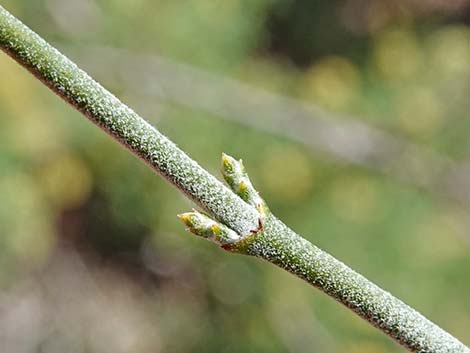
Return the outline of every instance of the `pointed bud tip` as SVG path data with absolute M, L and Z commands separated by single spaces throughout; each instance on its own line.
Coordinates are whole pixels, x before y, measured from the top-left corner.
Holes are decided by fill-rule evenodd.
M 222 155 L 222 174 L 226 177 L 240 177 L 244 175 L 245 174 L 245 170 L 242 159 L 238 160 L 224 153 Z
M 216 222 L 209 216 L 197 211 L 181 213 L 177 215 L 183 222 L 186 226 L 188 231 L 196 235 L 210 240 L 220 245 L 227 244 L 239 240 L 240 236 L 234 231 L 221 223 Z
M 182 223 L 184 223 L 189 226 L 190 225 L 192 224 L 192 217 L 194 216 L 194 212 L 185 212 L 187 213 L 177 214 L 177 216 L 178 218 L 184 222 Z
M 237 162 L 234 158 L 224 153 L 222 153 L 222 163 L 223 171 L 225 172 L 229 172 L 229 173 L 233 172 Z

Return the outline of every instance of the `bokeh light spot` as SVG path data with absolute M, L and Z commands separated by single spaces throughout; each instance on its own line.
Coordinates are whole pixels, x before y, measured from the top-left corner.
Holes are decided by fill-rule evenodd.
M 303 84 L 302 94 L 303 98 L 313 101 L 331 110 L 342 110 L 347 108 L 354 102 L 357 97 L 358 92 L 360 88 L 360 74 L 357 68 L 350 61 L 345 58 L 336 56 L 331 56 L 323 59 L 313 65 L 306 75 Z
M 314 184 L 314 173 L 309 158 L 297 149 L 289 147 L 283 148 L 276 148 L 268 150 L 265 156 L 261 167 L 262 173 L 262 185 L 271 198 L 278 198 L 287 202 L 297 201 L 307 196 Z

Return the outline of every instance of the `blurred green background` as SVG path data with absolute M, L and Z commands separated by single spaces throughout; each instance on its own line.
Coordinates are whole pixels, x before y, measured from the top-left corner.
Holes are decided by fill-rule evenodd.
M 292 228 L 412 306 L 470 345 L 470 134 L 470 17 L 468 1 L 388 1 L 176 0 L 6 0 L 2 5 L 63 51 L 217 176 L 221 151 L 243 159 L 253 181 L 275 213 Z M 0 341 L 3 352 L 144 352 L 290 352 L 403 352 L 402 348 L 325 295 L 280 270 L 252 258 L 231 255 L 185 232 L 175 215 L 194 206 L 147 167 L 69 107 L 5 55 L 0 55 Z

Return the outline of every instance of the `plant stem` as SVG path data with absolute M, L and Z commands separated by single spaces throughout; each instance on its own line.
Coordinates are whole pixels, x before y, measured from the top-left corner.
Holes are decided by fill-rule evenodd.
M 238 233 L 241 240 L 230 250 L 262 258 L 284 269 L 314 285 L 346 306 L 393 338 L 412 352 L 470 352 L 465 345 L 414 310 L 331 256 L 298 235 L 271 214 L 264 220 L 263 232 L 255 232 L 259 226 L 259 213 L 196 163 L 172 142 L 115 97 L 39 36 L 0 6 L 0 47 L 17 62 L 26 68 L 58 95 L 82 113 L 98 126 L 142 159 L 215 218 Z

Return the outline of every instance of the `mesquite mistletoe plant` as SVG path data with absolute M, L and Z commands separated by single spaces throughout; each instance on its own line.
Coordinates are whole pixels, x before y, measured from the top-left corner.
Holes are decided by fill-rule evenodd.
M 411 351 L 416 352 L 451 353 L 470 353 L 468 347 L 407 305 L 295 233 L 272 214 L 252 185 L 241 162 L 226 155 L 222 157 L 223 175 L 231 189 L 226 187 L 189 157 L 172 142 L 134 112 L 38 35 L 0 6 L 0 48 L 32 73 L 58 95 L 82 113 L 98 126 L 143 160 L 201 207 L 205 212 L 196 211 L 179 215 L 191 232 L 215 242 L 228 251 L 259 257 L 288 271 L 323 291 L 349 308 Z

